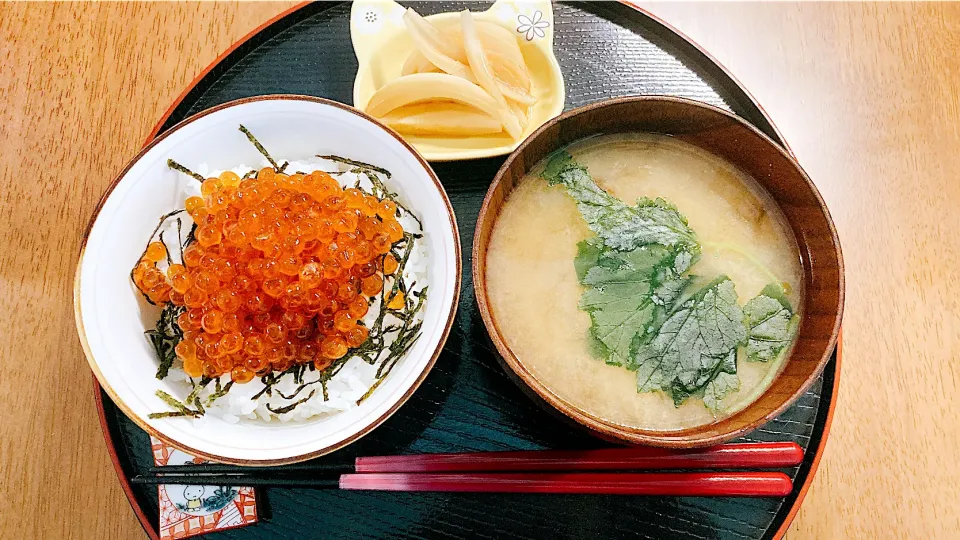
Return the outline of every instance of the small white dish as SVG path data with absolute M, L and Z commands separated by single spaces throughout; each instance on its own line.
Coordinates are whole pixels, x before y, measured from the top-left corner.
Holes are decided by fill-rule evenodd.
M 437 177 L 422 157 L 396 134 L 360 112 L 339 103 L 306 96 L 263 96 L 235 101 L 205 111 L 183 121 L 156 139 L 127 164 L 96 209 L 77 266 L 74 295 L 77 329 L 89 364 L 107 393 L 128 417 L 149 433 L 189 453 L 215 461 L 247 465 L 272 465 L 301 461 L 336 450 L 366 434 L 393 414 L 412 394 L 430 371 L 449 333 L 459 297 L 462 255 L 452 207 Z M 142 332 L 155 326 L 157 314 L 146 311 L 129 275 L 161 215 L 183 206 L 182 185 L 193 180 L 167 167 L 168 157 L 189 166 L 204 163 L 212 170 L 259 164 L 263 158 L 238 129 L 240 123 L 250 129 L 275 157 L 289 160 L 306 159 L 318 154 L 335 154 L 380 166 L 394 173 L 388 186 L 422 219 L 427 253 L 430 296 L 424 307 L 423 335 L 370 396 L 358 406 L 342 412 L 297 423 L 243 421 L 233 424 L 208 415 L 201 422 L 185 418 L 149 419 L 148 413 L 170 410 L 155 394 L 158 389 L 178 396 L 174 384 L 154 378 L 159 360 Z
M 476 20 L 496 23 L 514 33 L 533 80 L 532 91 L 538 102 L 530 110 L 530 119 L 519 139 L 513 140 L 505 134 L 494 136 L 462 137 L 405 136 L 407 140 L 429 161 L 447 161 L 473 159 L 509 154 L 530 134 L 563 111 L 565 100 L 564 78 L 553 50 L 554 26 L 553 8 L 551 0 L 497 0 L 488 10 L 472 13 Z M 352 4 L 350 25 L 352 44 L 359 63 L 353 90 L 353 105 L 362 110 L 380 87 L 399 76 L 404 62 L 414 48 L 403 21 L 404 7 L 390 0 L 359 0 Z M 446 12 L 425 17 L 440 28 L 459 23 L 458 12 Z

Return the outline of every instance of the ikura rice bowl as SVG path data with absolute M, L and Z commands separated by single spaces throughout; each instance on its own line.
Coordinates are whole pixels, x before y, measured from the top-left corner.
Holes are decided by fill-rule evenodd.
M 200 427 L 210 415 L 231 423 L 246 421 L 298 421 L 351 409 L 368 396 L 419 337 L 427 291 L 427 256 L 420 221 L 390 189 L 390 172 L 370 165 L 332 156 L 293 162 L 275 161 L 262 149 L 266 158 L 256 169 L 242 164 L 229 171 L 208 171 L 205 163 L 188 168 L 171 161 L 171 166 L 204 181 L 188 182 L 182 193 L 187 210 L 164 218 L 131 275 L 136 289 L 143 293 L 147 320 L 158 320 L 157 328 L 146 334 L 158 357 L 158 377 L 169 383 L 173 393 L 156 392 L 171 407 L 151 417 L 189 417 Z M 240 202 L 251 186 L 259 186 L 263 192 Z M 266 234 L 269 219 L 276 227 L 273 235 Z M 262 220 L 249 218 L 258 211 Z

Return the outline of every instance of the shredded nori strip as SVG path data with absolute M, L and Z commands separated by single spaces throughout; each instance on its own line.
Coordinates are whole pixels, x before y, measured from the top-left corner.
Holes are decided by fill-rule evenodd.
M 296 390 L 289 396 L 282 393 L 281 391 L 277 390 L 277 394 L 282 398 L 287 400 L 291 400 L 295 399 L 300 392 L 307 387 L 317 383 L 322 383 L 325 379 L 322 377 L 313 381 L 307 382 L 300 384 Z
M 163 309 L 155 329 L 146 331 L 145 334 L 153 346 L 160 363 L 155 377 L 161 380 L 166 377 L 170 368 L 176 359 L 175 347 L 183 338 L 183 333 L 176 321 L 177 317 L 187 308 L 168 303 Z
M 205 376 L 203 376 L 198 384 L 192 378 L 190 379 L 193 389 L 190 393 L 185 400 L 186 403 L 190 403 L 196 400 L 199 400 L 198 394 L 213 380 Z
M 206 402 L 209 407 L 214 401 L 227 394 L 234 384 L 233 380 L 227 382 L 221 389 L 219 376 L 216 380 L 216 391 L 207 398 Z
M 245 134 L 248 139 L 255 147 L 268 161 L 277 172 L 282 172 L 282 169 L 272 157 L 269 153 L 248 129 L 241 124 L 238 129 Z
M 177 221 L 178 245 L 179 250 L 181 255 L 180 260 L 181 264 L 183 264 L 183 253 L 184 247 L 182 235 L 182 220 L 178 216 Z M 169 260 L 169 248 L 168 251 L 168 262 Z
M 307 370 L 309 365 L 304 365 L 294 366 L 294 381 L 298 384 L 302 384 L 304 380 L 303 377 L 304 374 Z M 309 366 L 310 368 L 314 368 L 312 362 Z
M 301 404 L 306 402 L 314 396 L 316 392 L 315 388 L 308 396 L 292 404 L 276 409 L 273 408 L 269 405 L 267 405 L 267 409 L 271 412 L 275 414 L 283 414 L 291 411 Z
M 148 418 L 154 419 L 158 418 L 191 416 L 192 417 L 199 417 L 203 415 L 203 411 L 191 409 L 162 390 L 157 390 L 155 395 L 176 411 L 156 413 L 149 413 Z
M 181 251 L 187 247 L 195 241 L 196 237 L 196 232 L 198 227 L 195 222 L 191 227 L 191 228 L 188 234 L 181 247 Z
M 261 383 L 265 386 L 262 390 L 253 396 L 251 400 L 255 401 L 265 394 L 268 396 L 272 396 L 272 387 L 279 382 L 279 378 L 274 372 L 268 372 L 261 377 Z
M 400 209 L 405 212 L 416 221 L 421 231 L 423 230 L 423 225 L 418 216 L 412 212 L 398 200 L 398 194 L 390 191 L 380 179 L 375 174 L 371 174 L 370 171 L 362 171 L 374 187 L 373 194 L 381 199 L 389 199 L 397 205 L 398 209 L 398 217 L 400 217 Z M 387 178 L 391 178 L 388 172 Z M 378 195 L 377 191 L 381 192 Z
M 203 183 L 205 179 L 201 174 L 196 173 L 184 166 L 180 164 L 172 159 L 168 159 L 167 162 L 168 167 L 190 176 L 200 182 Z
M 384 175 L 388 178 L 391 178 L 391 173 L 387 170 L 370 164 L 355 160 L 334 155 L 316 155 L 316 157 L 349 165 L 359 168 L 371 170 Z
M 171 250 L 165 249 L 166 260 L 168 265 L 172 265 L 173 261 L 171 255 Z M 158 236 L 159 242 L 163 244 L 165 248 L 167 245 L 163 237 L 163 231 L 161 231 Z M 178 225 L 179 223 L 179 217 L 178 219 Z
M 199 394 L 212 380 L 204 376 L 198 384 L 192 378 L 190 383 L 195 386 L 183 403 L 161 390 L 157 390 L 156 395 L 175 410 L 171 411 L 156 413 L 151 413 L 147 416 L 152 419 L 159 418 L 182 417 L 202 417 L 206 412 L 203 403 Z M 215 392 L 206 398 L 206 406 L 212 405 L 214 401 L 225 395 L 233 385 L 233 381 L 230 381 L 221 388 L 220 383 L 220 378 L 216 378 L 216 382 L 217 388 Z M 189 404 L 193 404 L 197 409 L 190 409 Z

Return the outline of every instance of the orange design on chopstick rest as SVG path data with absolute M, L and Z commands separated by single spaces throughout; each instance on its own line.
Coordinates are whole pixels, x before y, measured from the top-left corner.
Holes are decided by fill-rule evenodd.
M 160 538 L 166 540 L 185 538 L 213 531 L 239 527 L 258 522 L 254 489 L 249 487 L 162 485 L 158 487 L 159 507 L 159 526 Z M 204 463 L 204 461 L 167 445 L 151 436 L 151 444 L 156 464 L 162 466 L 189 463 Z

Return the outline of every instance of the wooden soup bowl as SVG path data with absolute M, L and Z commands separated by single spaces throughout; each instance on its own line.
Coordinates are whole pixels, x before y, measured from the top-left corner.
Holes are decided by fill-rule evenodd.
M 483 320 L 508 372 L 531 396 L 569 417 L 604 439 L 674 448 L 706 447 L 741 436 L 782 413 L 811 386 L 829 359 L 837 341 L 843 309 L 844 283 L 842 255 L 836 230 L 821 195 L 797 162 L 780 146 L 747 122 L 723 110 L 693 101 L 673 97 L 645 96 L 611 99 L 572 110 L 542 126 L 508 157 L 488 190 L 479 215 L 473 247 L 473 276 L 478 304 Z M 619 425 L 591 415 L 555 394 L 534 377 L 505 341 L 488 301 L 486 286 L 486 256 L 492 230 L 504 201 L 532 167 L 549 154 L 585 137 L 622 132 L 645 132 L 669 135 L 722 157 L 755 178 L 781 208 L 795 236 L 802 265 L 805 292 L 795 347 L 769 388 L 753 403 L 731 416 L 709 424 L 677 431 L 646 430 Z

